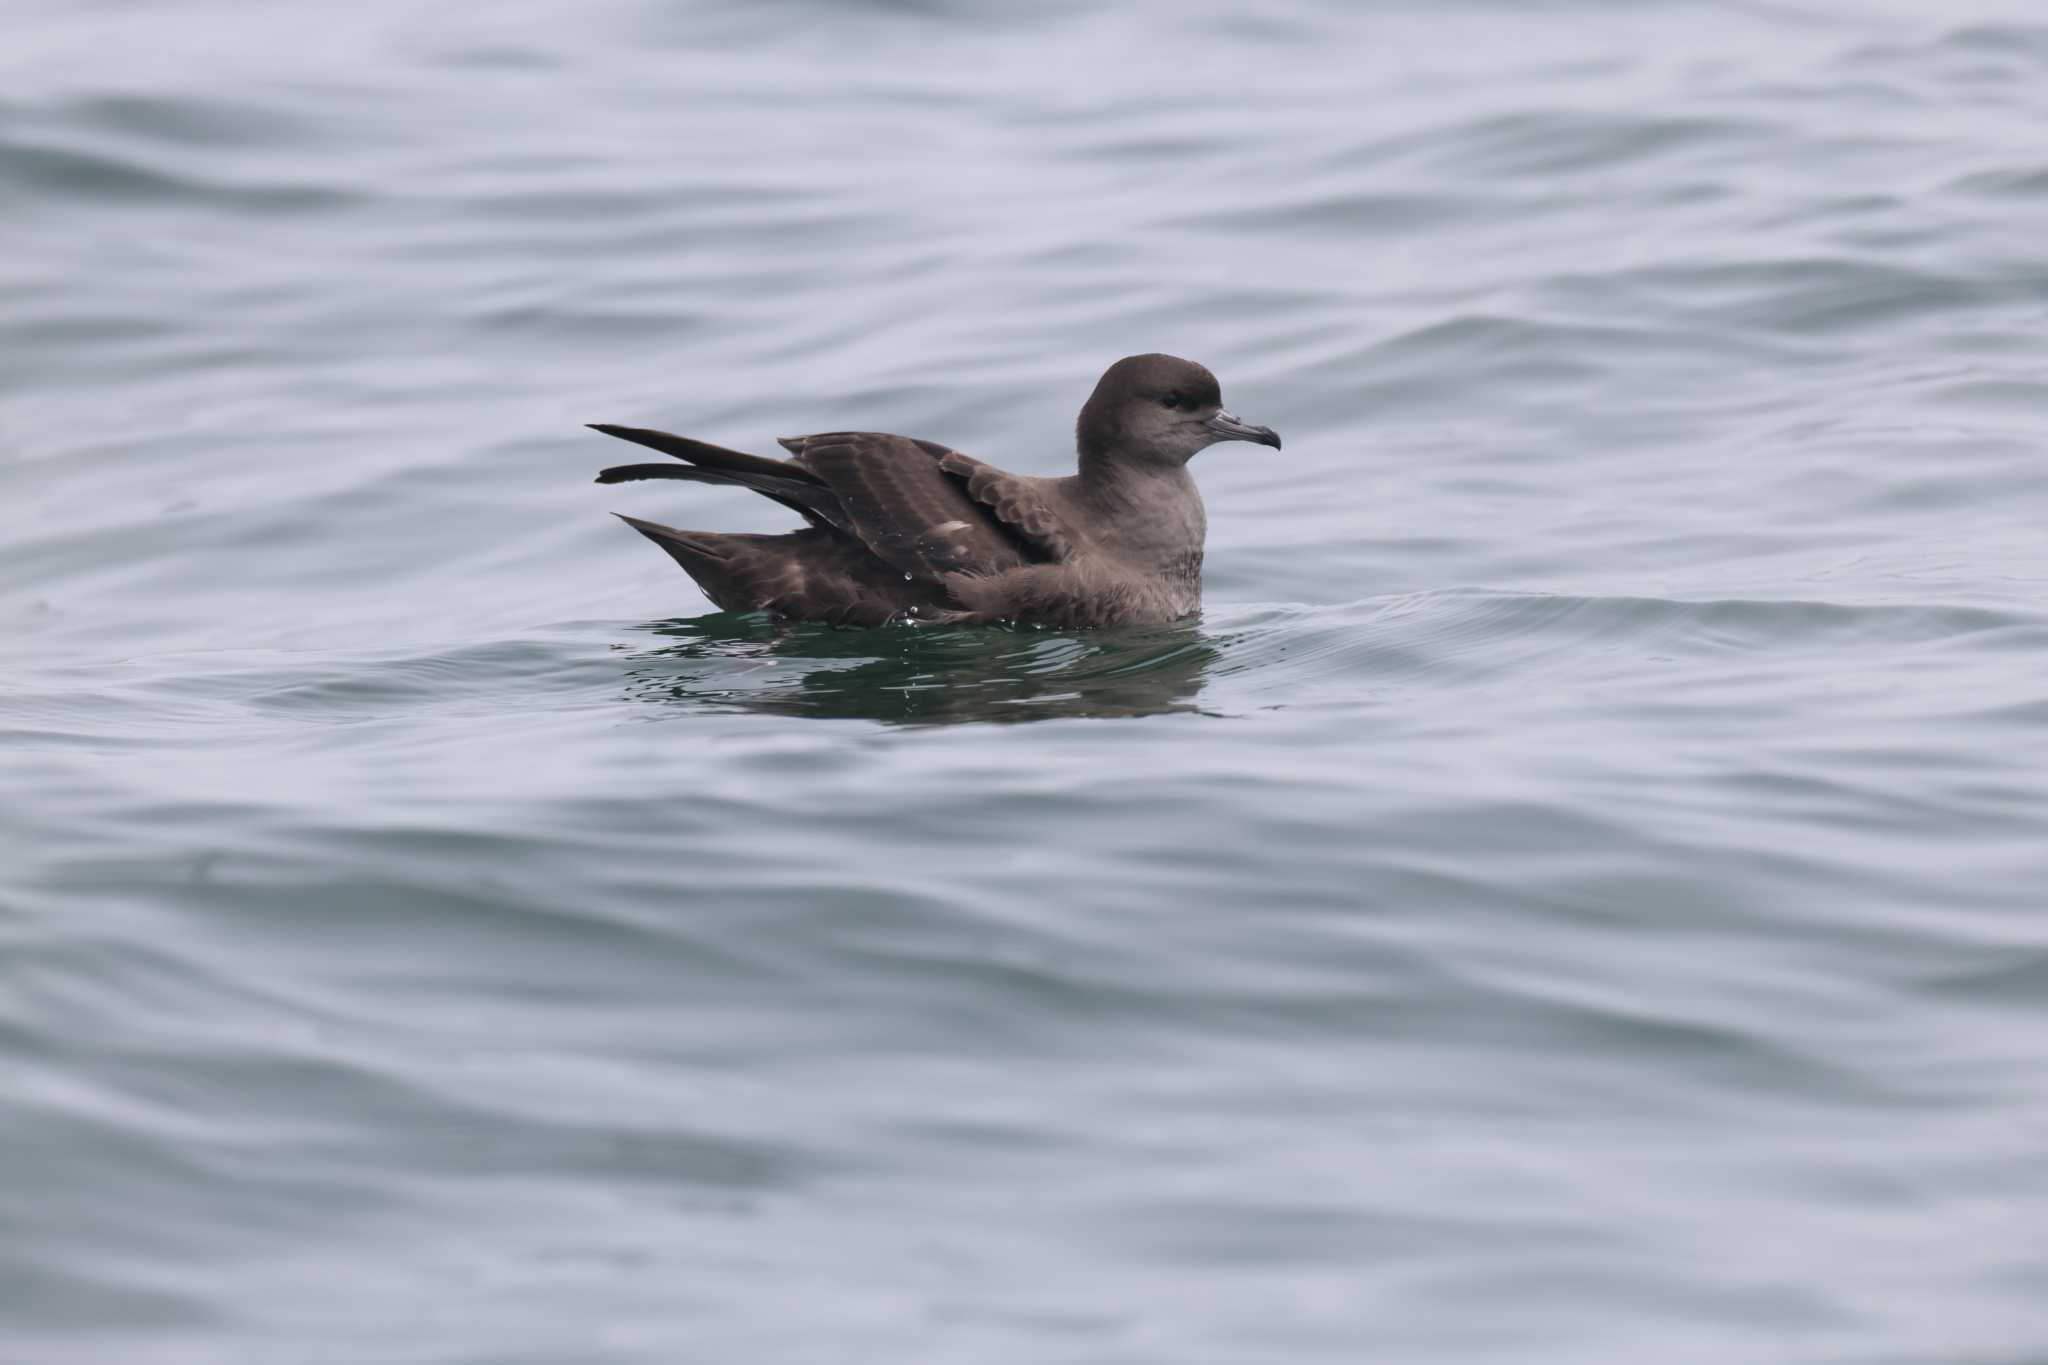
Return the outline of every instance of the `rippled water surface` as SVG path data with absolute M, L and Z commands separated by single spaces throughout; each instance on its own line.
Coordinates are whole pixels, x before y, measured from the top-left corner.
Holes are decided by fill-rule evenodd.
M 2048 29 L 2034 3 L 854 4 L 341 5 L 19 0 L 0 53 L 0 1348 L 7 1362 L 473 1363 L 747 1361 L 2041 1362 L 2048 1344 Z M 1149 349 L 1200 358 L 1287 449 L 1223 445 L 1197 461 L 1211 522 L 1204 616 L 1150 631 L 832 630 L 720 614 L 610 510 L 701 528 L 779 530 L 788 514 L 730 489 L 589 481 L 622 451 L 580 424 L 638 422 L 771 453 L 775 434 L 871 427 L 934 438 L 1033 474 L 1067 469 L 1073 411 L 1108 360 Z

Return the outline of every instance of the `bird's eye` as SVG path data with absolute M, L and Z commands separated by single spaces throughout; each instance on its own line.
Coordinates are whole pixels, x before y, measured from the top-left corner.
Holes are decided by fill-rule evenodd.
M 1176 391 L 1171 391 L 1162 395 L 1159 400 L 1162 405 L 1169 409 L 1176 409 L 1182 406 L 1184 402 L 1183 395 Z

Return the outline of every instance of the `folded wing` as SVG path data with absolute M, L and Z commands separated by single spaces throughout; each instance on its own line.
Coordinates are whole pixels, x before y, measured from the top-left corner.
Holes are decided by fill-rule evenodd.
M 795 457 L 791 462 L 820 477 L 838 496 L 854 533 L 880 558 L 902 572 L 922 579 L 957 573 L 994 575 L 1050 558 L 1048 544 L 1065 539 L 1055 517 L 1036 497 L 993 502 L 972 492 L 969 467 L 1000 474 L 992 468 L 937 443 L 883 433 L 835 432 L 781 440 Z M 1026 486 L 1010 477 L 1018 491 Z
M 835 432 L 780 440 L 794 457 L 786 461 L 757 456 L 650 429 L 597 424 L 594 429 L 672 456 L 683 463 L 615 466 L 597 476 L 604 483 L 667 478 L 746 487 L 796 511 L 813 525 L 852 538 L 889 567 L 909 579 L 941 585 L 945 574 L 993 575 L 1068 556 L 1073 544 L 1068 529 L 1028 481 L 938 444 L 885 433 Z

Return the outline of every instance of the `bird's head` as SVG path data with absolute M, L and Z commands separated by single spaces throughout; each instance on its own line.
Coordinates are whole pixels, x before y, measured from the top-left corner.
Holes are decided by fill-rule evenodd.
M 1084 460 L 1116 459 L 1181 466 L 1207 446 L 1223 441 L 1244 440 L 1280 448 L 1282 440 L 1271 428 L 1245 423 L 1223 407 L 1219 385 L 1208 369 L 1194 362 L 1164 354 L 1146 354 L 1123 358 L 1107 369 L 1081 411 L 1077 426 L 1077 441 Z

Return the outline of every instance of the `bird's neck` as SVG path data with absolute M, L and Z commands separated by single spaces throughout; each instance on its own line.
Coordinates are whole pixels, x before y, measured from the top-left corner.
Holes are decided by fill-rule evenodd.
M 1084 454 L 1077 483 L 1097 522 L 1110 530 L 1116 556 L 1165 577 L 1199 576 L 1207 517 L 1196 485 L 1185 465 L 1090 459 Z

